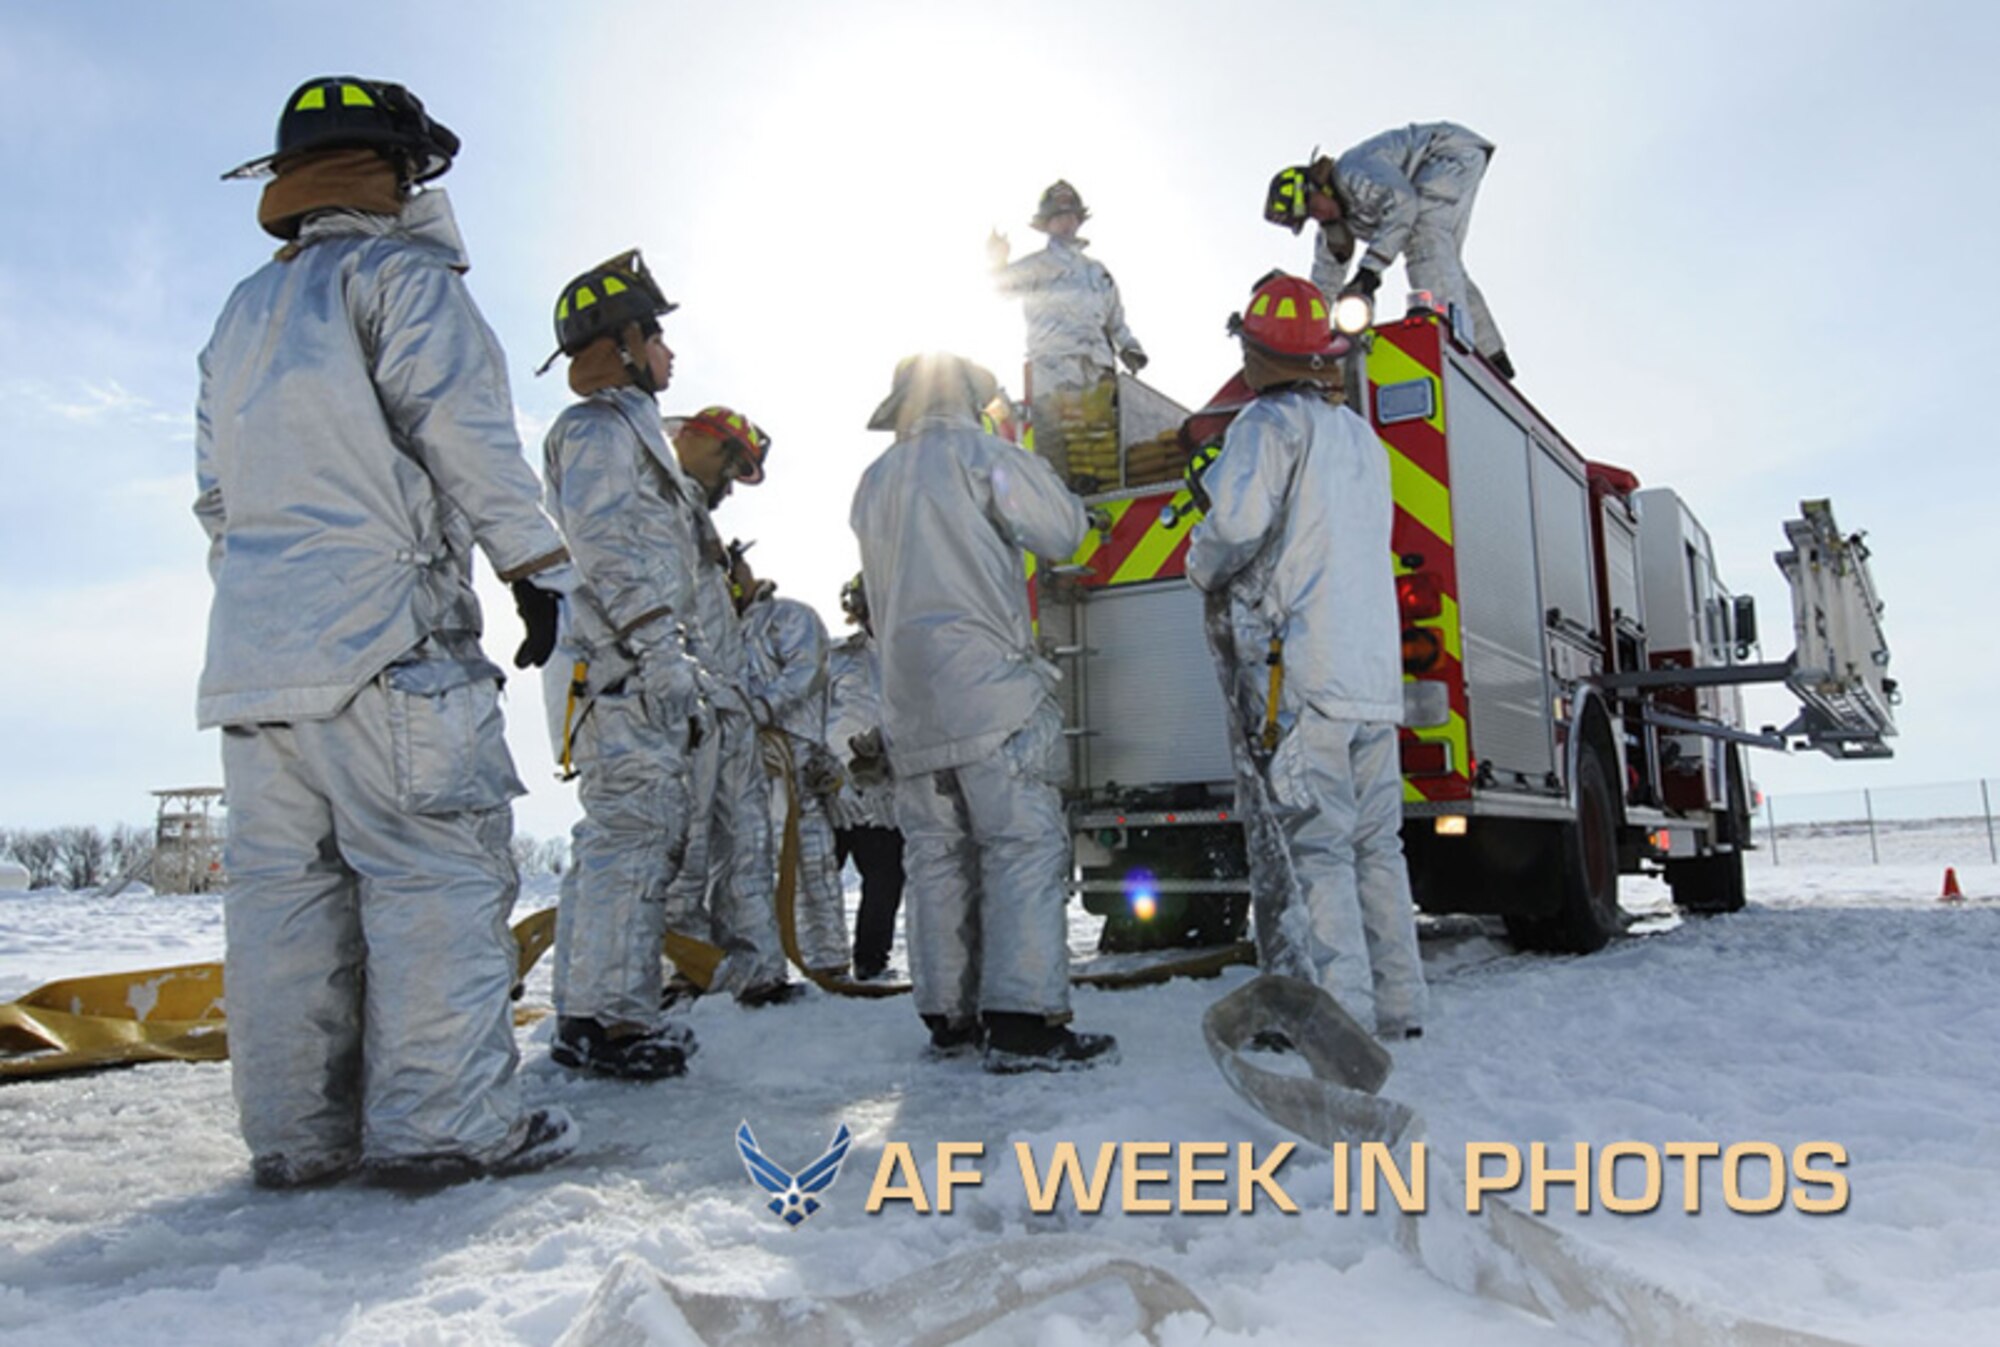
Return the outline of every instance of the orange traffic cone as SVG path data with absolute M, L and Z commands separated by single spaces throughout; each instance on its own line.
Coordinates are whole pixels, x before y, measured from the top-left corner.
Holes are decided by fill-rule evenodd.
M 1943 888 L 1940 898 L 1941 902 L 1963 902 L 1964 898 L 1954 867 L 1947 867 L 1944 875 Z

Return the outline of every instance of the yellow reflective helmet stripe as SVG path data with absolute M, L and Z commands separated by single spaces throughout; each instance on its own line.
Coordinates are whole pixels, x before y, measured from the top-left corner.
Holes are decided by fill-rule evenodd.
M 1251 307 L 1250 311 L 1253 316 L 1262 316 L 1269 311 L 1271 297 L 1267 294 L 1259 294 L 1255 299 Z
M 1310 314 L 1313 320 L 1323 320 L 1327 318 L 1327 311 L 1322 301 L 1317 298 L 1310 300 Z
M 625 292 L 629 288 L 614 276 L 606 276 L 603 280 L 604 291 L 607 297 Z
M 323 86 L 316 85 L 302 93 L 294 106 L 294 111 L 323 110 L 326 105 L 325 91 Z
M 578 287 L 575 293 L 575 309 L 580 311 L 595 304 L 598 299 L 597 295 L 588 285 Z
M 1280 320 L 1297 318 L 1297 308 L 1293 299 L 1288 296 L 1279 301 L 1276 316 Z
M 352 84 L 342 84 L 341 89 L 342 106 L 355 107 L 375 107 L 375 101 L 362 87 Z

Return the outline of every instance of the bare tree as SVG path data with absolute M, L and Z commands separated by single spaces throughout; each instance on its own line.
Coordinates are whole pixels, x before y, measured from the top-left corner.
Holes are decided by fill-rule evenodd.
M 153 849 L 153 829 L 127 823 L 122 823 L 114 826 L 108 838 L 108 875 L 112 878 L 121 877 Z
M 12 857 L 28 869 L 30 887 L 36 889 L 53 887 L 57 880 L 60 850 L 55 831 L 19 829 L 12 832 L 9 838 L 9 849 Z
M 547 840 L 541 843 L 537 859 L 539 868 L 552 875 L 560 876 L 566 871 L 569 861 L 569 842 L 567 838 L 559 836 Z
M 57 877 L 63 888 L 74 891 L 94 887 L 104 880 L 109 848 L 104 834 L 94 825 L 73 825 L 56 829 L 57 853 Z

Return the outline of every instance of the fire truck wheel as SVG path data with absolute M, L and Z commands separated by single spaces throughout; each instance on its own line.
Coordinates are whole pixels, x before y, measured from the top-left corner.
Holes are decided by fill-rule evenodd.
M 1624 918 L 1618 902 L 1617 806 L 1602 752 L 1593 749 L 1580 754 L 1576 784 L 1577 818 L 1562 827 L 1559 845 L 1549 851 L 1560 896 L 1558 909 L 1547 918 L 1506 918 L 1508 935 L 1522 948 L 1567 953 L 1593 953 L 1623 931 Z

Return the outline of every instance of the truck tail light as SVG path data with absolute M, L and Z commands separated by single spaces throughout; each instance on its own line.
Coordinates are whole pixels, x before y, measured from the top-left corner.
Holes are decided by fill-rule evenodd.
M 1399 576 L 1396 581 L 1399 605 L 1404 622 L 1415 622 L 1438 618 L 1443 612 L 1441 588 L 1437 575 L 1430 572 L 1416 572 Z

